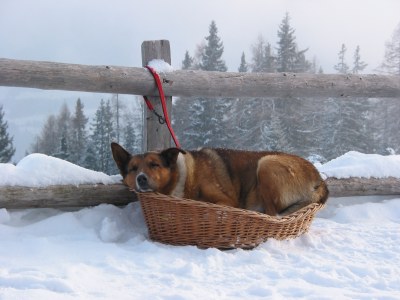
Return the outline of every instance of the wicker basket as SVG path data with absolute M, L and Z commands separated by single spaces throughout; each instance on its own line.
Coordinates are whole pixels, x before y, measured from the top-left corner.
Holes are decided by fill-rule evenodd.
M 203 248 L 213 247 L 223 249 L 239 248 L 250 249 L 265 241 L 269 238 L 282 239 L 294 238 L 307 231 L 317 211 L 322 208 L 324 204 L 313 203 L 289 215 L 282 217 L 275 217 L 247 210 L 229 207 L 198 201 L 168 196 L 156 193 L 138 193 L 138 195 L 148 228 L 150 237 L 153 240 L 172 245 L 193 245 Z

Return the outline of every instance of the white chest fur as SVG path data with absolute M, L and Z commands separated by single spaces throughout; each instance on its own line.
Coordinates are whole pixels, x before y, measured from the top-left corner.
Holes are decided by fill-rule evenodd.
M 178 181 L 174 189 L 171 194 L 172 195 L 178 197 L 184 197 L 184 192 L 187 175 L 187 171 L 185 157 L 186 156 L 181 153 L 179 153 L 177 160 L 177 164 L 179 175 Z

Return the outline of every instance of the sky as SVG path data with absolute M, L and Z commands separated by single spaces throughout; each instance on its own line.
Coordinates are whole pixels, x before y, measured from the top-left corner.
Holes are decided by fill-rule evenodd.
M 245 52 L 247 60 L 251 61 L 251 46 L 261 34 L 271 45 L 276 45 L 278 27 L 287 11 L 290 15 L 299 48 L 308 48 L 307 57 L 311 61 L 315 56 L 325 73 L 334 73 L 333 66 L 337 63 L 339 51 L 343 42 L 347 47 L 347 63 L 351 65 L 355 49 L 359 44 L 361 51 L 361 59 L 368 64 L 366 73 L 373 73 L 383 60 L 385 42 L 390 39 L 395 28 L 400 22 L 400 0 L 260 0 L 244 1 L 234 0 L 170 1 L 104 0 L 59 0 L 0 0 L 0 58 L 35 60 L 97 65 L 141 66 L 141 43 L 146 40 L 168 39 L 171 45 L 172 67 L 180 68 L 186 49 L 193 55 L 197 45 L 201 43 L 208 34 L 209 25 L 214 19 L 224 46 L 223 57 L 230 71 L 238 71 L 241 53 Z M 62 103 L 66 102 L 71 109 L 79 96 L 88 109 L 95 110 L 101 97 L 107 99 L 108 95 L 0 87 L 0 103 L 3 107 L 17 148 L 16 160 L 20 159 L 33 138 L 37 134 L 49 113 L 57 113 Z

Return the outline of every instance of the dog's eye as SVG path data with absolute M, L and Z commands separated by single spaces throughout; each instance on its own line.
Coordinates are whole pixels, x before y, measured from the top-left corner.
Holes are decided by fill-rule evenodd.
M 150 168 L 157 168 L 161 166 L 157 163 L 155 162 L 150 162 L 149 164 Z
M 136 172 L 138 170 L 138 166 L 132 166 L 129 170 L 129 172 Z

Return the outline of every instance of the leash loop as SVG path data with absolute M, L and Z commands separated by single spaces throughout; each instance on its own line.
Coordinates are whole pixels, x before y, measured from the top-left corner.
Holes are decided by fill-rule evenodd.
M 149 70 L 153 77 L 155 81 L 159 94 L 161 102 L 163 113 L 164 116 L 162 116 L 156 112 L 148 97 L 144 96 L 143 96 L 147 106 L 149 110 L 153 112 L 158 118 L 159 123 L 162 124 L 166 124 L 170 133 L 171 136 L 177 148 L 181 148 L 181 147 L 174 132 L 168 115 L 168 111 L 165 96 L 160 78 L 159 74 L 151 67 L 147 65 L 148 66 L 144 66 Z
M 144 99 L 147 106 L 149 110 L 150 111 L 158 118 L 159 124 L 163 125 L 164 123 L 165 125 L 165 118 L 156 111 L 147 96 L 143 96 Z

